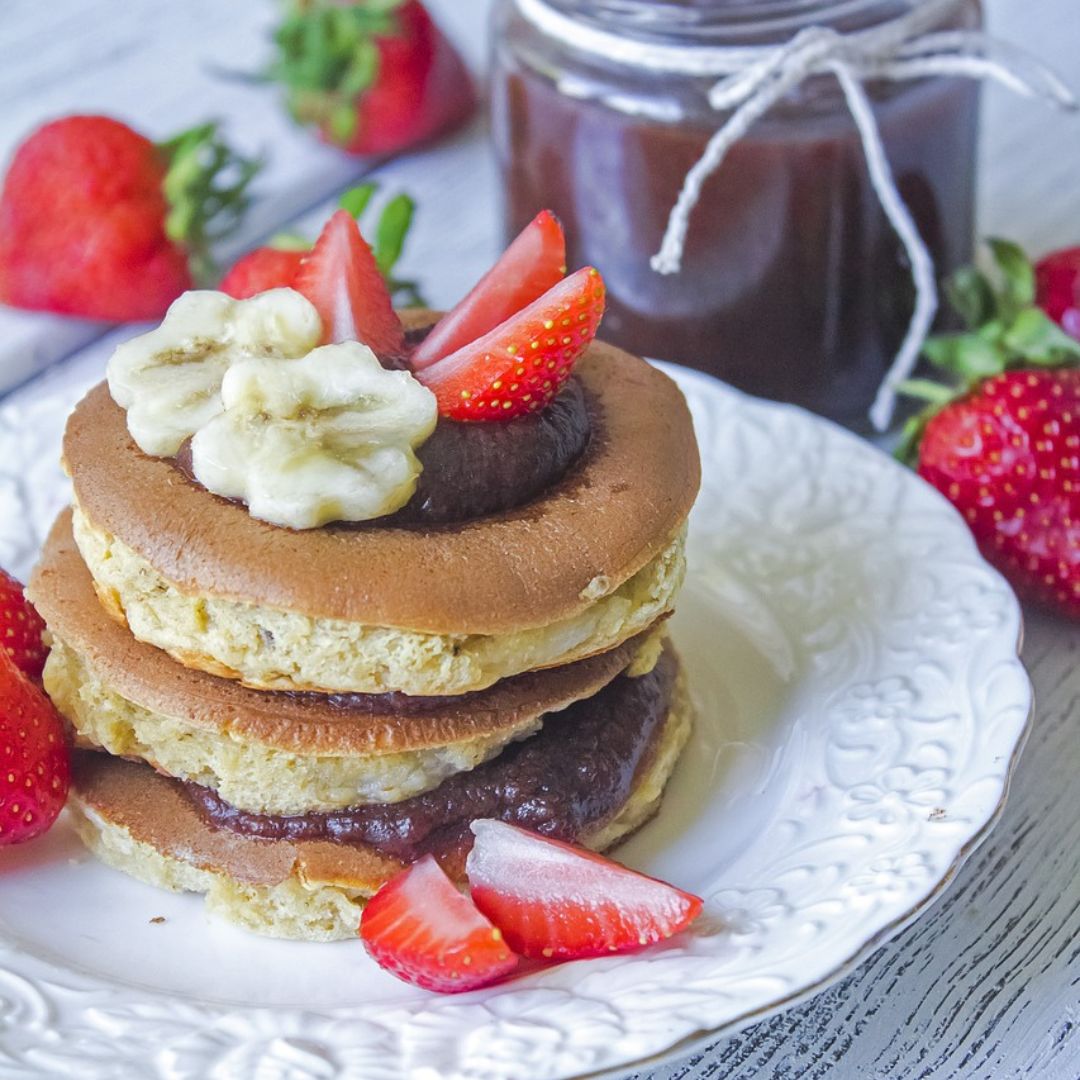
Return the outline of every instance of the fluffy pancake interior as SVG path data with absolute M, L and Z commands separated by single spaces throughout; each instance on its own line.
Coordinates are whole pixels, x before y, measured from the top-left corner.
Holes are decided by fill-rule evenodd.
M 132 549 L 94 525 L 76 505 L 73 520 L 75 539 L 106 607 L 125 620 L 136 638 L 163 649 L 184 665 L 229 678 L 237 678 L 253 688 L 372 693 L 396 691 L 423 696 L 451 695 L 479 690 L 520 672 L 560 665 L 607 650 L 641 632 L 671 610 L 685 574 L 685 528 L 654 558 L 620 587 L 588 604 L 580 613 L 553 624 L 502 635 L 442 635 L 310 617 L 294 611 L 271 610 L 223 598 L 185 593 L 168 581 Z
M 544 717 L 536 712 L 520 712 L 494 733 L 468 736 L 446 745 L 375 754 L 335 753 L 304 753 L 269 745 L 226 726 L 218 730 L 190 723 L 138 705 L 114 689 L 73 649 L 56 635 L 44 675 L 45 689 L 76 732 L 78 746 L 102 748 L 112 754 L 146 761 L 162 772 L 213 789 L 229 804 L 255 813 L 288 815 L 333 810 L 358 804 L 398 802 L 434 787 L 454 773 L 474 768 L 498 753 L 507 743 L 538 731 Z M 646 674 L 656 663 L 660 630 L 645 638 L 631 663 L 635 674 Z M 581 689 L 597 690 L 606 680 L 606 673 L 597 684 L 583 684 Z

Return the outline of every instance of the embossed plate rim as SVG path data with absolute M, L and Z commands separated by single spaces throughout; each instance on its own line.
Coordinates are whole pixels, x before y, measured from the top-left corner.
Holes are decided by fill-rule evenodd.
M 1007 720 L 992 729 L 1003 745 L 977 746 L 986 755 L 999 751 L 1000 769 L 976 779 L 994 785 L 967 833 L 937 839 L 948 860 L 876 925 L 835 944 L 837 956 L 822 973 L 746 1010 L 709 1004 L 728 1011 L 716 1023 L 692 1023 L 675 995 L 682 964 L 688 979 L 700 971 L 699 959 L 711 964 L 718 991 L 731 982 L 720 953 L 695 955 L 689 946 L 660 951 L 651 959 L 630 957 L 585 968 L 558 983 L 529 979 L 494 991 L 452 999 L 432 999 L 365 1014 L 359 1005 L 304 1011 L 294 1008 L 227 1005 L 192 1001 L 161 990 L 141 990 L 71 967 L 56 967 L 6 941 L 0 943 L 0 1061 L 18 1069 L 11 1077 L 54 1076 L 66 1041 L 107 1056 L 112 1040 L 146 1056 L 147 1075 L 182 1077 L 208 1075 L 215 1060 L 222 1068 L 260 1060 L 252 1055 L 299 1051 L 289 1039 L 302 1036 L 304 1045 L 324 1048 L 339 1061 L 363 1059 L 366 1078 L 452 1076 L 456 1080 L 503 1077 L 518 1051 L 540 1055 L 532 1065 L 550 1077 L 612 1077 L 678 1057 L 826 988 L 935 901 L 1001 814 L 1011 775 L 1031 722 L 1031 689 L 1018 657 L 1019 607 L 1004 581 L 981 562 L 965 526 L 948 504 L 909 474 L 848 433 L 801 411 L 746 398 L 701 374 L 667 366 L 697 406 L 724 415 L 732 428 L 761 426 L 774 446 L 782 434 L 792 443 L 807 435 L 866 469 L 866 482 L 911 496 L 918 507 L 917 525 L 945 536 L 952 569 L 975 573 L 984 586 L 975 615 L 997 603 L 1000 631 L 991 623 L 995 663 L 1008 668 L 1015 699 Z M 611 1052 L 601 1000 L 641 978 L 656 978 L 654 971 L 664 972 L 676 1022 L 667 1028 L 657 1022 L 662 1010 L 621 998 L 606 1011 L 623 1009 L 619 1032 L 634 1049 Z M 564 1042 L 549 1050 L 528 1016 L 539 1008 L 539 1020 L 567 1007 L 572 1015 Z M 23 1019 L 41 1029 L 41 1046 L 6 1037 Z M 743 931 L 750 942 L 780 932 L 764 916 L 756 929 Z M 495 1037 L 490 1056 L 465 1045 L 481 1031 Z M 708 422 L 705 468 L 723 443 Z M 600 1036 L 573 1038 L 589 1016 L 601 1026 Z M 430 1046 L 440 1013 L 446 1045 Z M 762 882 L 753 882 L 742 892 L 769 891 Z M 298 1064 L 293 1076 L 317 1075 Z M 872 898 L 874 883 L 859 888 Z M 884 485 L 868 478 L 892 478 Z M 165 1022 L 171 1035 L 162 1042 Z

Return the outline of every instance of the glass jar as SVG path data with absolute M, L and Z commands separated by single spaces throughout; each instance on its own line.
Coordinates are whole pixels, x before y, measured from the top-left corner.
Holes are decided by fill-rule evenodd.
M 711 109 L 706 96 L 718 77 L 674 73 L 588 51 L 568 36 L 552 36 L 524 15 L 517 0 L 495 0 L 492 90 L 493 133 L 504 192 L 507 236 L 513 236 L 544 206 L 552 209 L 566 225 L 569 265 L 595 264 L 605 276 L 610 300 L 602 336 L 635 352 L 700 368 L 752 393 L 800 404 L 854 427 L 865 428 L 867 410 L 909 322 L 914 294 L 906 252 L 885 217 L 871 183 L 855 125 L 834 76 L 818 75 L 806 80 L 751 128 L 708 181 L 691 219 L 680 273 L 664 277 L 649 267 L 687 173 L 728 114 Z M 978 83 L 934 76 L 914 81 L 866 84 L 900 191 L 942 276 L 972 256 Z M 582 26 L 668 47 L 781 45 L 806 26 L 824 25 L 844 32 L 872 27 L 910 10 L 919 0 L 541 0 L 542 4 Z M 981 26 L 980 0 L 958 0 L 935 29 Z

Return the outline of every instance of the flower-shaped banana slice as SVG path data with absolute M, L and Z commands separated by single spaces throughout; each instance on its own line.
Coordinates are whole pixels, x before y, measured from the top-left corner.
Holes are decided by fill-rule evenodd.
M 357 341 L 319 347 L 300 360 L 259 359 L 237 363 L 226 372 L 221 390 L 225 411 L 201 428 L 192 440 L 192 469 L 200 483 L 215 494 L 244 501 L 253 517 L 296 529 L 315 528 L 333 521 L 362 521 L 393 513 L 411 498 L 422 468 L 414 450 L 433 432 L 437 419 L 436 397 L 408 373 L 385 370 L 371 350 Z
M 119 345 L 108 363 L 108 381 L 112 398 L 127 411 L 127 428 L 139 448 L 151 456 L 174 456 L 183 442 L 222 411 L 220 391 L 225 373 L 233 363 L 256 357 L 300 358 L 318 345 L 322 332 L 320 317 L 312 304 L 299 293 L 282 287 L 239 301 L 216 291 L 191 291 L 180 296 L 170 307 L 160 327 Z

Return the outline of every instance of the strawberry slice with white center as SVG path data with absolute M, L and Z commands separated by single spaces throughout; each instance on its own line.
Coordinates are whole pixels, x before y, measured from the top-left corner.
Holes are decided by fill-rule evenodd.
M 404 981 L 428 990 L 446 993 L 462 992 L 485 986 L 503 978 L 515 969 L 519 958 L 510 951 L 500 933 L 467 896 L 458 891 L 431 854 L 426 856 L 385 884 L 367 904 L 362 913 L 360 935 L 370 955 L 382 967 Z
M 325 343 L 359 341 L 368 346 L 381 358 L 404 355 L 404 330 L 393 308 L 392 300 L 373 253 L 364 239 L 354 218 L 344 209 L 335 212 L 324 227 L 313 248 L 300 264 L 293 284 L 317 309 L 323 322 Z
M 702 900 L 669 884 L 641 874 L 590 851 L 494 820 L 477 820 L 471 826 L 476 838 L 465 867 L 476 906 L 501 929 L 508 945 L 520 955 L 536 959 L 568 960 L 635 951 L 663 940 L 689 926 L 703 908 Z
M 587 267 L 567 277 L 535 301 L 486 334 L 425 369 L 415 372 L 417 378 L 435 393 L 441 415 L 460 421 L 508 420 L 542 409 L 554 398 L 571 373 L 574 365 L 595 337 L 604 311 L 605 290 L 602 278 L 594 268 Z
M 562 279 L 566 272 L 566 249 L 564 233 L 558 219 L 548 210 L 544 210 L 516 237 L 496 263 L 461 301 L 439 321 L 412 354 L 410 361 L 414 372 L 425 368 L 481 337 L 539 298 Z

